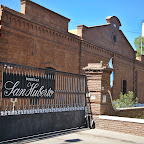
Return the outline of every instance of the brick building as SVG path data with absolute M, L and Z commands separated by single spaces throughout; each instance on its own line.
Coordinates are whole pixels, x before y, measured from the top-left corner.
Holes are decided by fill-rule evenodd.
M 84 73 L 82 70 L 83 67 L 87 66 L 88 63 L 97 63 L 103 61 L 106 65 L 113 56 L 114 74 L 114 85 L 112 90 L 114 99 L 119 97 L 120 92 L 127 91 L 133 91 L 138 98 L 140 103 L 144 103 L 144 91 L 143 87 L 144 81 L 144 59 L 143 55 L 139 56 L 139 60 L 136 60 L 136 53 L 126 38 L 123 33 L 119 28 L 121 24 L 118 18 L 114 16 L 106 18 L 106 24 L 97 26 L 89 27 L 82 25 L 77 26 L 77 30 L 68 31 L 68 24 L 70 19 L 64 17 L 31 1 L 27 0 L 21 0 L 21 13 L 15 11 L 4 6 L 0 5 L 0 61 L 44 68 L 49 67 L 55 68 L 56 70 L 75 73 Z

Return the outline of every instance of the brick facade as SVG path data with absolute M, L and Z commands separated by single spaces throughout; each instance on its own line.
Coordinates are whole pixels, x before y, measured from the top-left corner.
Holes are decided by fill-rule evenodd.
M 109 130 L 119 132 L 136 135 L 140 136 L 144 136 L 144 123 L 132 122 L 125 121 L 123 120 L 124 121 L 120 120 L 122 121 L 117 120 L 113 120 L 103 119 L 99 118 L 99 116 L 93 116 L 94 119 L 96 123 L 95 127 L 101 129 Z
M 88 116 L 90 116 L 90 123 L 91 127 L 93 123 L 92 119 L 96 123 L 94 123 L 96 128 L 104 129 L 113 131 L 117 131 L 142 136 L 144 136 L 144 128 L 143 130 L 144 122 L 144 107 L 139 108 L 141 107 L 135 108 L 136 107 L 131 108 L 127 108 L 115 109 L 113 106 L 111 95 L 108 91 L 109 89 L 110 91 L 110 85 L 109 78 L 111 73 L 113 69 L 111 69 L 106 65 L 101 64 L 103 63 L 89 63 L 88 66 L 83 68 L 85 71 L 87 79 L 87 85 L 89 94 L 89 98 L 87 95 L 87 102 Z M 134 119 L 136 118 L 141 118 L 139 119 Z
M 144 118 L 144 107 L 137 107 L 123 108 L 115 109 L 113 106 L 112 97 L 110 91 L 110 84 L 109 79 L 110 75 L 113 70 L 114 69 L 109 68 L 109 66 L 102 63 L 89 63 L 88 66 L 83 68 L 85 71 L 87 79 L 87 84 L 89 96 L 88 98 L 87 96 L 88 114 L 97 115 L 107 115 L 124 117 L 137 118 Z
M 108 63 L 111 57 L 113 57 L 114 72 L 115 74 L 113 91 L 112 91 L 114 99 L 118 98 L 120 93 L 122 90 L 122 81 L 125 80 L 127 81 L 127 91 L 134 91 L 135 95 L 139 98 L 139 102 L 144 103 L 144 97 L 143 99 L 144 91 L 142 86 L 144 83 L 144 68 L 143 55 L 140 61 L 136 60 L 136 53 L 122 32 L 119 28 L 121 24 L 118 18 L 114 16 L 106 18 L 106 24 L 104 25 L 89 27 L 82 25 L 77 26 L 77 35 L 68 32 L 68 24 L 70 19 L 64 17 L 33 2 L 29 0 L 21 0 L 21 13 L 17 12 L 6 7 L 1 5 L 0 8 L 0 21 L 1 25 L 0 32 L 0 61 L 2 61 L 30 66 L 40 67 L 43 68 L 48 67 L 52 67 L 56 69 L 56 70 L 70 72 L 79 74 L 85 72 L 81 69 L 89 63 L 97 63 L 101 61 L 106 64 Z

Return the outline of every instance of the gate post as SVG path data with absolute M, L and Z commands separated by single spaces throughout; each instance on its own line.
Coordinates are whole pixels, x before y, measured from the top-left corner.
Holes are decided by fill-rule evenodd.
M 89 101 L 87 101 L 87 105 L 90 105 L 91 107 L 91 114 L 94 115 L 101 115 L 103 114 L 108 115 L 112 115 L 114 112 L 114 110 L 112 106 L 110 97 L 108 91 L 109 89 L 110 91 L 110 75 L 113 69 L 112 69 L 105 65 L 101 63 L 89 63 L 88 66 L 83 68 L 83 71 L 84 69 L 86 74 L 87 80 L 87 84 L 88 90 L 90 97 L 89 96 Z

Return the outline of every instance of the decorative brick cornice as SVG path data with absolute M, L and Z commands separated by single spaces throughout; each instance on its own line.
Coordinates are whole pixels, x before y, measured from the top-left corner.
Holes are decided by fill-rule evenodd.
M 6 8 L 3 12 L 2 17 L 2 25 L 19 30 L 19 31 L 23 31 L 29 34 L 32 34 L 44 38 L 42 37 L 49 39 L 53 39 L 55 41 L 63 41 L 65 39 L 67 43 L 65 44 L 70 45 L 71 45 L 75 46 L 80 44 L 80 37 L 74 35 L 67 32 L 67 33 L 56 30 L 47 26 L 45 26 L 36 22 L 30 20 L 25 17 L 24 15 L 14 11 L 14 12 Z
M 108 72 L 110 73 L 114 70 L 110 68 L 109 69 L 108 65 L 104 65 L 103 63 L 88 63 L 88 66 L 87 66 L 82 69 L 86 71 L 86 74 L 94 73 L 107 71 Z
M 106 56 L 109 55 L 111 55 L 112 58 L 114 56 L 120 59 L 130 61 L 128 62 L 133 62 L 136 60 L 134 59 L 133 59 L 123 56 L 118 53 L 117 52 L 106 49 L 95 44 L 89 42 L 85 40 L 82 40 L 83 44 L 82 45 L 82 49 L 89 52 L 91 51 L 95 53 L 98 51 L 99 52 L 103 54 L 106 54 Z

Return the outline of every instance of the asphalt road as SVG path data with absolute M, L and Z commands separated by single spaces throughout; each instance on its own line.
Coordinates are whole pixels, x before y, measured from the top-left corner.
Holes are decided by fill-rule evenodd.
M 42 134 L 29 137 L 22 138 L 20 139 L 16 139 L 12 141 L 7 141 L 1 143 L 5 144 L 7 143 L 20 144 L 144 144 L 144 137 L 127 134 L 116 132 L 109 131 L 105 130 L 97 129 L 67 129 L 69 130 L 59 131 L 48 133 Z

